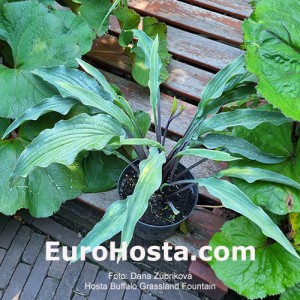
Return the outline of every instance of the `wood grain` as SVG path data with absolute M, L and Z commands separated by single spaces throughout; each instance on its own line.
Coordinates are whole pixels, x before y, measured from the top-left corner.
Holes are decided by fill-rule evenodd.
M 158 19 L 165 22 L 170 25 L 174 26 L 197 33 L 199 33 L 237 45 L 241 44 L 242 40 L 241 21 L 227 16 L 179 1 L 175 0 L 157 0 L 153 1 L 143 0 L 129 0 L 128 2 L 129 6 L 138 12 L 150 16 L 154 16 Z
M 243 19 L 251 15 L 252 10 L 251 5 L 248 3 L 251 1 L 243 0 L 188 0 L 184 1 L 193 4 L 216 11 Z

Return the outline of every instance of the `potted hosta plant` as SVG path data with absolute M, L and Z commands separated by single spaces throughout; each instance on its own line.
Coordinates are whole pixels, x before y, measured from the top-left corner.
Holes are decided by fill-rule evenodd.
M 206 188 L 212 195 L 220 199 L 224 206 L 245 216 L 261 228 L 264 235 L 276 241 L 286 249 L 291 256 L 299 257 L 295 250 L 282 232 L 263 209 L 255 204 L 238 188 L 222 177 L 235 177 L 249 182 L 262 181 L 274 182 L 300 189 L 300 184 L 289 178 L 271 171 L 247 166 L 225 169 L 207 178 L 191 178 L 188 172 L 193 166 L 185 169 L 180 163 L 183 156 L 199 156 L 199 165 L 203 159 L 211 159 L 217 161 L 231 161 L 244 159 L 243 157 L 266 164 L 279 163 L 287 158 L 264 153 L 244 139 L 231 137 L 229 144 L 225 134 L 223 140 L 215 133 L 239 126 L 252 129 L 263 123 L 278 125 L 292 121 L 277 110 L 248 108 L 225 112 L 219 112 L 223 105 L 240 100 L 244 100 L 256 92 L 252 81 L 256 79 L 244 69 L 244 57 L 240 56 L 216 75 L 207 85 L 201 94 L 201 101 L 194 117 L 184 135 L 168 154 L 165 149 L 166 137 L 170 123 L 181 114 L 184 108 L 178 107 L 175 99 L 169 120 L 163 130 L 161 122 L 160 91 L 160 71 L 162 66 L 158 53 L 158 38 L 152 40 L 143 31 L 131 30 L 138 41 L 137 45 L 144 54 L 146 68 L 149 72 L 150 101 L 152 109 L 156 140 L 145 138 L 145 130 L 139 124 L 132 109 L 116 88 L 111 86 L 99 71 L 82 60 L 77 60 L 86 73 L 76 70 L 70 70 L 66 67 L 38 68 L 33 73 L 58 89 L 62 98 L 42 102 L 27 111 L 10 125 L 4 134 L 4 137 L 26 120 L 36 119 L 50 110 L 58 111 L 77 102 L 87 107 L 84 113 L 79 113 L 72 118 L 60 121 L 51 129 L 44 130 L 28 145 L 19 158 L 11 178 L 12 186 L 39 167 L 44 168 L 54 163 L 70 166 L 75 160 L 79 160 L 78 154 L 84 151 L 100 150 L 107 155 L 115 155 L 130 164 L 124 175 L 125 179 L 120 182 L 120 192 L 123 199 L 117 199 L 107 210 L 103 218 L 82 241 L 80 245 L 95 247 L 121 232 L 121 241 L 129 244 L 132 238 L 136 224 L 155 203 L 159 203 L 156 213 L 160 215 L 162 210 L 168 211 L 169 215 L 162 216 L 176 225 L 191 213 L 196 202 L 194 185 L 199 185 Z M 189 194 L 193 196 L 188 202 Z M 204 148 L 206 144 L 210 149 Z

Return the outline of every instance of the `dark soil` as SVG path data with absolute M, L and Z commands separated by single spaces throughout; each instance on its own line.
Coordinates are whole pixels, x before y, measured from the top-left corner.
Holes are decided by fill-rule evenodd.
M 161 226 L 166 225 L 177 223 L 181 221 L 187 217 L 191 212 L 194 206 L 195 202 L 195 194 L 193 188 L 188 189 L 176 194 L 176 191 L 182 188 L 185 185 L 176 186 L 164 187 L 163 192 L 157 191 L 152 195 L 150 199 L 148 208 L 140 220 L 142 222 L 148 224 Z M 132 168 L 128 168 L 126 173 L 124 173 L 121 181 L 119 184 L 119 193 L 121 199 L 126 199 L 126 197 L 132 194 L 138 179 L 138 175 Z M 176 215 L 173 212 L 167 201 L 170 201 L 180 213 Z M 185 173 L 182 177 L 178 178 L 178 180 L 183 180 L 188 179 Z M 178 174 L 183 169 L 174 171 Z M 167 198 L 168 195 L 172 195 L 174 193 L 173 197 Z

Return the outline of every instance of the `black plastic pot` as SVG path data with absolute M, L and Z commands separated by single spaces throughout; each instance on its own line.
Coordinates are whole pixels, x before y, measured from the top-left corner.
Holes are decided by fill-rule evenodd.
M 134 234 L 146 240 L 163 240 L 173 235 L 181 223 L 187 219 L 194 210 L 198 200 L 198 191 L 197 184 L 189 189 L 190 191 L 189 196 L 193 198 L 191 202 L 192 204 L 189 209 L 189 213 L 185 215 L 183 219 L 177 222 L 171 224 L 165 225 L 154 225 L 145 223 L 141 221 L 138 221 L 135 228 Z M 128 173 L 132 173 L 132 166 L 128 165 L 123 171 L 119 178 L 118 187 L 118 191 L 121 199 L 127 198 L 121 193 L 121 188 L 124 184 L 125 178 Z M 187 179 L 194 179 L 193 175 L 188 171 L 183 176 L 180 180 Z M 182 164 L 178 164 L 177 171 L 180 172 L 186 169 Z M 134 164 L 137 165 L 139 164 L 139 161 L 135 161 Z

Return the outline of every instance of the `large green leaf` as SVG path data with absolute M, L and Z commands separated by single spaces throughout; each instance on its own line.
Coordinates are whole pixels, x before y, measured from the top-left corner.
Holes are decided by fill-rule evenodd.
M 154 192 L 160 187 L 162 179 L 162 166 L 166 161 L 164 152 L 160 152 L 155 148 L 151 148 L 149 152 L 149 157 L 145 160 L 141 161 L 139 167 L 140 171 L 139 178 L 134 190 L 133 194 L 127 200 L 127 209 L 128 211 L 126 219 L 122 232 L 122 242 L 129 244 L 132 238 L 134 229 L 137 222 L 142 216 L 145 212 L 148 206 L 149 199 Z
M 64 25 L 72 31 L 76 36 L 78 40 L 78 46 L 79 44 L 81 54 L 83 55 L 91 50 L 92 44 L 93 39 L 95 39 L 95 34 L 91 28 L 89 26 L 85 19 L 78 15 L 76 15 L 67 10 L 59 10 L 55 9 L 50 11 L 62 21 Z
M 80 7 L 77 10 L 78 14 L 79 14 L 85 19 L 92 29 L 94 29 L 99 36 L 103 35 L 108 29 L 109 22 L 108 17 L 109 12 L 112 6 L 111 0 L 82 0 L 80 1 L 76 1 L 76 3 L 80 3 Z M 120 1 L 115 1 L 118 2 Z
M 79 196 L 84 186 L 84 178 L 82 170 L 78 165 L 74 164 L 68 167 L 63 165 L 55 164 L 43 169 L 39 168 L 34 171 L 25 179 L 20 180 L 14 188 L 10 186 L 9 180 L 21 153 L 27 145 L 31 135 L 35 135 L 30 130 L 32 124 L 36 130 L 41 130 L 45 127 L 53 125 L 54 123 L 48 116 L 47 120 L 43 120 L 36 122 L 28 122 L 26 128 L 22 126 L 18 133 L 18 137 L 14 139 L 0 141 L 0 158 L 1 162 L 0 171 L 0 212 L 9 215 L 13 214 L 18 210 L 22 208 L 28 208 L 31 214 L 36 217 L 47 217 L 59 210 L 60 206 L 65 200 L 72 199 Z
M 8 3 L 1 6 L 0 13 L 0 27 L 5 29 L 2 39 L 7 43 L 2 52 L 5 61 L 9 67 L 0 65 L 0 80 L 1 90 L 0 95 L 2 103 L 2 107 L 0 115 L 4 117 L 15 118 L 21 114 L 27 109 L 45 98 L 55 94 L 55 90 L 39 78 L 30 73 L 30 71 L 42 65 L 48 67 L 63 64 L 74 68 L 77 64 L 75 58 L 80 57 L 83 52 L 78 45 L 79 41 L 77 36 L 71 28 L 66 27 L 63 21 L 52 13 L 48 11 L 47 7 L 35 1 L 21 1 L 23 2 Z
M 119 43 L 122 47 L 126 47 L 132 42 L 133 34 L 130 30 L 133 29 L 138 29 L 138 26 L 140 22 L 140 15 L 133 10 L 126 7 L 124 7 L 120 6 L 114 13 L 115 16 L 119 22 L 121 28 L 121 32 L 119 38 Z
M 295 286 L 288 289 L 280 296 L 280 300 L 297 300 L 299 299 L 300 291 L 300 283 L 299 283 L 295 285 Z
M 219 279 L 223 281 L 225 285 L 250 299 L 264 298 L 268 295 L 274 295 L 280 293 L 299 282 L 300 278 L 300 260 L 289 253 L 278 243 L 270 243 L 265 235 L 263 235 L 259 227 L 243 217 L 240 217 L 224 224 L 220 232 L 215 234 L 211 240 L 209 245 L 214 249 L 219 246 L 226 246 L 230 251 L 230 256 L 228 260 L 224 261 L 219 261 L 213 258 L 209 263 Z M 232 261 L 233 255 L 232 247 L 241 246 L 247 247 L 252 245 L 255 249 L 255 261 L 250 261 L 249 251 L 244 262 L 240 251 L 236 261 Z M 290 300 L 291 298 L 285 298 Z
M 37 167 L 46 167 L 53 163 L 59 163 L 69 165 L 73 163 L 78 153 L 84 150 L 101 150 L 114 138 L 116 141 L 121 140 L 125 137 L 125 133 L 119 124 L 109 116 L 103 115 L 90 116 L 86 114 L 82 114 L 66 121 L 61 121 L 56 124 L 54 128 L 43 131 L 25 150 L 20 157 L 12 176 L 12 181 L 19 177 L 25 177 Z
M 233 136 L 230 136 L 222 134 L 209 134 L 200 139 L 200 143 L 206 147 L 210 149 L 221 148 L 226 148 L 230 152 L 234 154 L 239 154 L 249 159 L 258 161 L 267 164 L 272 164 L 282 162 L 288 159 L 288 156 L 277 156 L 270 153 L 266 153 L 262 152 L 259 148 L 253 145 L 244 139 Z
M 49 112 L 53 111 L 58 112 L 61 114 L 66 115 L 70 110 L 70 109 L 78 102 L 72 99 L 63 99 L 62 97 L 58 96 L 54 96 L 50 98 L 48 98 L 35 105 L 27 110 L 8 127 L 4 133 L 2 138 L 4 138 L 10 133 L 14 130 L 18 128 L 20 125 L 29 120 L 36 120 L 41 116 Z
M 104 192 L 113 188 L 117 186 L 118 179 L 122 171 L 126 166 L 125 162 L 114 155 L 106 155 L 102 152 L 92 151 L 83 160 L 83 167 L 85 178 L 85 182 L 86 186 L 83 191 L 89 193 Z
M 235 162 L 231 162 L 230 166 L 248 167 L 251 163 L 251 167 L 265 169 L 288 177 L 299 183 L 300 181 L 300 141 L 297 145 L 291 140 L 292 132 L 292 128 L 291 124 L 284 124 L 280 126 L 274 126 L 270 124 L 263 124 L 252 130 L 248 130 L 244 128 L 237 128 L 236 133 L 238 137 L 243 138 L 256 146 L 264 152 L 271 153 L 277 156 L 287 156 L 288 159 L 280 163 L 267 165 L 256 162 L 243 161 Z M 265 182 L 255 182 L 249 185 L 247 182 L 237 179 L 233 179 L 233 182 L 257 204 L 265 208 L 274 213 L 282 215 L 291 212 L 300 212 L 300 194 L 298 190 L 288 186 L 280 184 Z
M 300 83 L 300 53 L 299 33 L 300 21 L 298 17 L 300 10 L 299 1 L 290 0 L 279 0 L 275 1 L 261 0 L 256 2 L 256 6 L 255 11 L 248 20 L 243 23 L 244 38 L 246 49 L 246 61 L 248 70 L 257 75 L 259 79 L 258 90 L 266 99 L 276 107 L 280 108 L 282 112 L 291 117 L 300 120 Z
M 211 131 L 221 131 L 225 129 L 230 127 L 243 126 L 249 129 L 252 129 L 259 125 L 263 123 L 270 123 L 276 125 L 280 125 L 287 122 L 292 121 L 279 112 L 267 111 L 252 109 L 240 109 L 231 112 L 227 112 L 216 114 L 211 117 L 206 119 L 201 125 L 198 132 L 199 136 Z
M 298 258 L 300 258 L 290 243 L 285 236 L 281 231 L 273 222 L 270 217 L 266 214 L 262 208 L 256 205 L 240 190 L 234 185 L 227 181 L 214 178 L 201 178 L 193 181 L 206 188 L 210 194 L 218 198 L 226 208 L 233 210 L 245 216 L 260 227 L 263 233 L 267 236 L 273 239 L 283 246 L 286 250 Z

